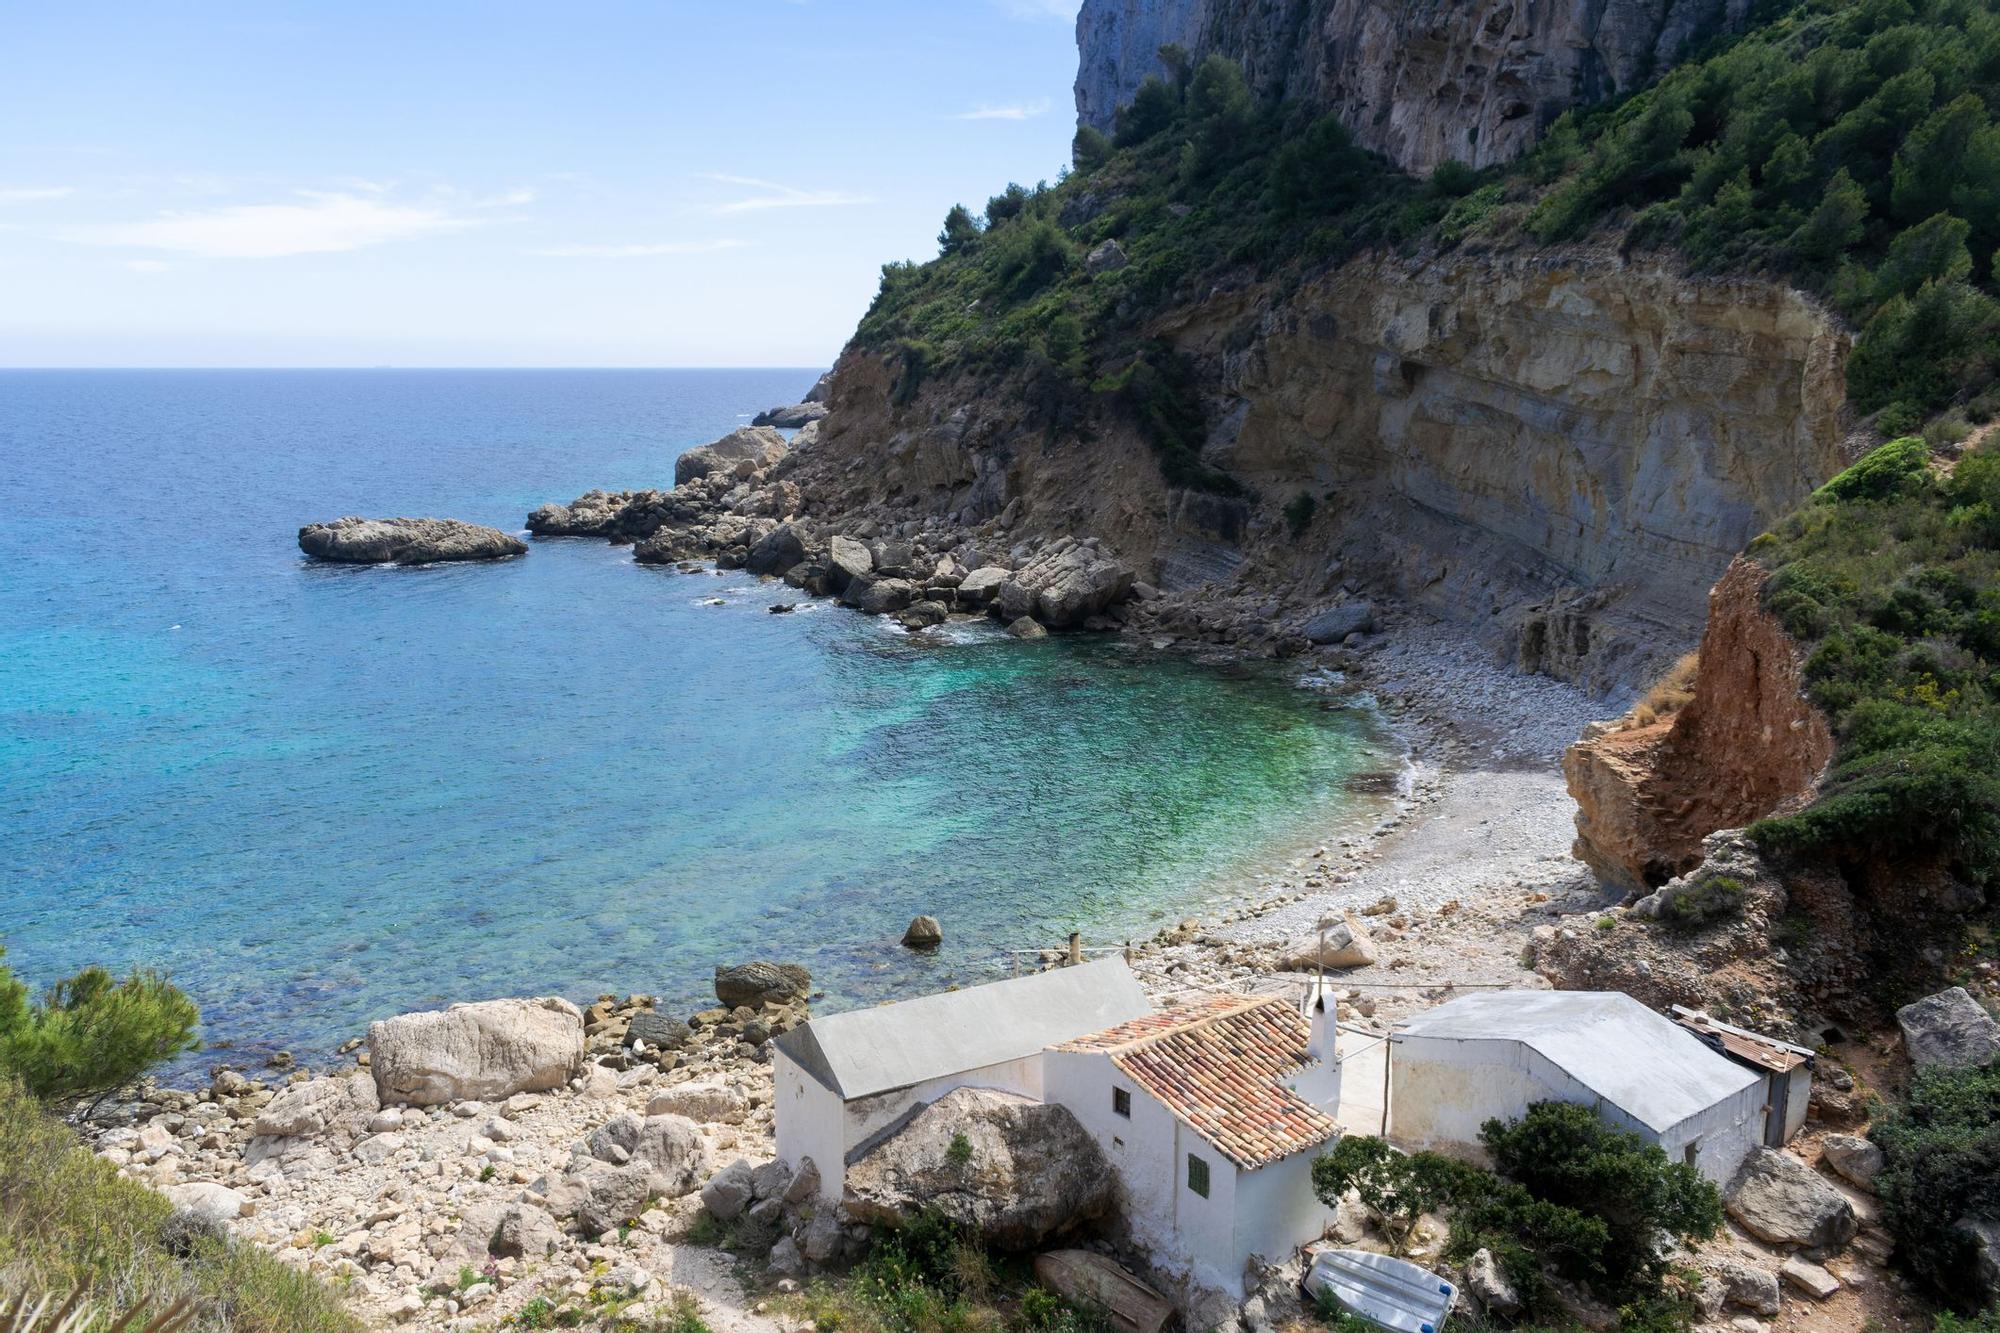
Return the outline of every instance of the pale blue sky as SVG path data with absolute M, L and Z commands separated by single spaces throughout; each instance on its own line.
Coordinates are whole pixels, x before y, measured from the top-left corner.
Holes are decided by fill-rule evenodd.
M 588 0 L 530 2 L 0 0 L 0 366 L 475 365 L 815 365 L 829 363 L 873 293 L 882 261 L 931 255 L 942 214 L 955 199 L 977 206 L 1008 182 L 1053 178 L 1068 158 L 1075 0 Z

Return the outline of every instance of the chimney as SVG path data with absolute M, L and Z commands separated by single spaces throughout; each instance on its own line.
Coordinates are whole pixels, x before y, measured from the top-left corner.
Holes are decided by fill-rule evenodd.
M 1307 1052 L 1313 1062 L 1288 1081 L 1290 1087 L 1301 1097 L 1331 1114 L 1338 1114 L 1343 1068 L 1337 1048 L 1337 993 L 1328 986 L 1323 975 L 1308 986 L 1301 1008 L 1310 1025 Z

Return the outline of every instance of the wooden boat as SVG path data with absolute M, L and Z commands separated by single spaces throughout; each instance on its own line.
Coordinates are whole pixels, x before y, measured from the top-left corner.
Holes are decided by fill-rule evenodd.
M 1040 1253 L 1033 1262 L 1037 1280 L 1074 1304 L 1093 1307 L 1105 1313 L 1115 1327 L 1130 1333 L 1158 1333 L 1174 1311 L 1170 1302 L 1114 1261 L 1091 1251 L 1071 1249 Z
M 1350 1249 L 1328 1249 L 1316 1253 L 1300 1283 L 1310 1301 L 1325 1293 L 1343 1309 L 1375 1326 L 1398 1333 L 1439 1333 L 1456 1297 L 1455 1285 L 1416 1264 L 1384 1254 Z

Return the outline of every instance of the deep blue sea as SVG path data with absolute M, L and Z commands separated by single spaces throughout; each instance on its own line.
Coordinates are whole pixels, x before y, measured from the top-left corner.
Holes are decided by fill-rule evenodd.
M 0 372 L 0 940 L 14 969 L 40 984 L 90 961 L 165 968 L 200 1001 L 209 1040 L 320 1055 L 376 1017 L 444 1002 L 511 994 L 636 992 L 696 1003 L 715 963 L 762 956 L 806 962 L 837 1005 L 982 978 L 1079 927 L 1094 943 L 1124 939 L 1200 906 L 1264 860 L 1372 816 L 1347 784 L 1390 763 L 1372 711 L 1277 672 L 1221 671 L 1093 635 L 1022 644 L 983 627 L 922 638 L 829 605 L 773 617 L 767 604 L 796 595 L 741 574 L 663 572 L 596 541 L 549 541 L 506 563 L 401 569 L 317 566 L 296 550 L 299 525 L 348 513 L 452 516 L 518 531 L 532 506 L 589 490 L 666 484 L 676 455 L 805 390 L 814 370 L 619 372 Z M 896 945 L 915 912 L 940 916 L 948 943 L 929 958 Z

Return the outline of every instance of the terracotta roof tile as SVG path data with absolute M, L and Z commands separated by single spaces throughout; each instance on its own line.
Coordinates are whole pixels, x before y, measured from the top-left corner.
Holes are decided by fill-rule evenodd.
M 1278 997 L 1222 996 L 1135 1020 L 1058 1046 L 1056 1050 L 1107 1054 L 1120 1070 L 1238 1166 L 1251 1169 L 1326 1141 L 1340 1133 L 1331 1116 L 1294 1093 L 1283 1081 L 1308 1066 L 1309 1021 Z

